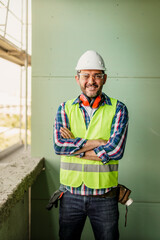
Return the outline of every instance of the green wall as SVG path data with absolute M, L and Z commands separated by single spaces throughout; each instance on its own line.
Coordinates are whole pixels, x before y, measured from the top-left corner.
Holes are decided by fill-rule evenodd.
M 41 174 L 32 189 L 32 239 L 58 239 L 58 209 L 54 209 L 50 212 L 45 211 L 45 206 L 51 193 L 59 187 L 59 156 L 55 155 L 53 148 L 53 124 L 56 112 L 60 103 L 76 96 L 80 93 L 79 88 L 74 79 L 76 63 L 81 54 L 89 49 L 97 50 L 103 57 L 107 68 L 108 79 L 103 92 L 124 102 L 128 107 L 130 119 L 128 138 L 125 154 L 120 164 L 119 182 L 126 185 L 132 189 L 132 196 L 134 203 L 129 209 L 127 229 L 124 225 L 125 206 L 120 206 L 120 234 L 122 240 L 134 239 L 159 240 L 160 232 L 159 223 L 160 215 L 159 170 L 160 164 L 159 160 L 160 126 L 159 121 L 160 113 L 158 104 L 160 100 L 160 49 L 159 45 L 160 39 L 160 32 L 159 28 L 160 16 L 159 12 L 160 6 L 160 1 L 152 0 L 83 0 L 79 1 L 73 0 L 32 0 L 33 39 L 32 44 L 32 156 L 44 156 L 46 160 L 46 171 Z M 88 222 L 83 233 L 82 239 L 94 239 Z
M 24 195 L 23 199 L 16 203 L 16 205 L 11 209 L 10 214 L 4 221 L 0 223 L 0 239 L 3 240 L 28 240 L 29 238 L 29 224 L 28 226 L 29 219 L 28 200 L 28 193 L 27 191 Z

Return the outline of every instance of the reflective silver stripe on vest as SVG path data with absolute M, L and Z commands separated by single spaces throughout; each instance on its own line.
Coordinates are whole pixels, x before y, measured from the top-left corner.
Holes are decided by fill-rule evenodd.
M 82 171 L 82 164 L 72 163 L 65 162 L 61 162 L 60 166 L 61 168 L 62 169 L 67 170 L 78 171 Z
M 84 165 L 84 172 L 107 172 L 118 171 L 118 164 L 101 165 L 92 165 L 86 164 L 88 165 Z
M 101 165 L 95 165 L 85 164 L 84 167 L 84 172 L 107 172 L 118 171 L 118 164 Z M 67 170 L 78 171 L 82 171 L 82 164 L 74 163 L 61 162 L 61 169 Z

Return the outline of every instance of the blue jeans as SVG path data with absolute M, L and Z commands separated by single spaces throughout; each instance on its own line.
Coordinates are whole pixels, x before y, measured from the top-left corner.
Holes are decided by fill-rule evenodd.
M 75 195 L 70 193 L 69 191 L 66 191 L 60 201 L 60 211 L 59 220 L 60 228 L 59 232 L 60 240 L 80 240 L 81 235 L 85 222 L 87 216 L 89 217 L 90 221 L 94 234 L 96 240 L 119 240 L 118 221 L 119 216 L 118 207 L 118 202 L 117 197 L 110 197 L 104 198 L 88 196 Z

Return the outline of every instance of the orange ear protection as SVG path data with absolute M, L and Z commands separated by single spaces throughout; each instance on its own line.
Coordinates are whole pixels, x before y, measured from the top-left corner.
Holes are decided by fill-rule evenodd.
M 102 99 L 101 96 L 98 96 L 92 99 L 92 100 L 87 96 L 83 94 L 81 94 L 80 97 L 79 97 L 84 106 L 89 106 L 93 108 L 97 108 L 99 105 L 101 101 L 102 103 Z

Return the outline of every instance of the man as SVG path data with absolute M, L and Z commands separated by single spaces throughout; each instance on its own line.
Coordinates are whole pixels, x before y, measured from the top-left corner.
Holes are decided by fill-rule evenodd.
M 89 50 L 81 56 L 76 66 L 77 74 L 75 78 L 82 92 L 78 98 L 70 100 L 60 105 L 56 116 L 55 125 L 55 153 L 61 155 L 60 175 L 61 189 L 65 192 L 60 202 L 60 229 L 59 233 L 61 239 L 69 240 L 73 239 L 75 240 L 80 239 L 87 215 L 89 217 L 94 234 L 96 240 L 115 240 L 119 239 L 118 222 L 119 213 L 118 212 L 117 189 L 118 181 L 118 160 L 122 158 L 124 151 L 126 140 L 128 125 L 128 112 L 126 106 L 121 102 L 108 96 L 102 92 L 103 85 L 106 83 L 107 76 L 105 73 L 105 65 L 103 59 L 97 52 Z

